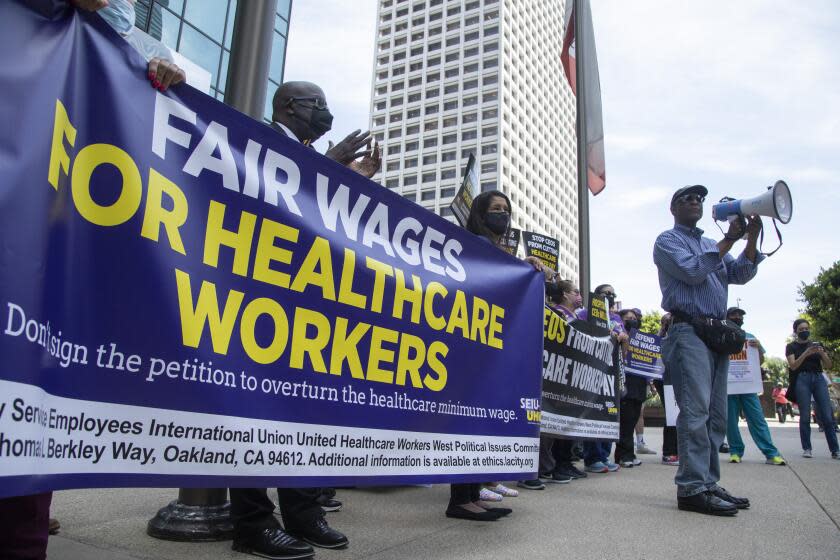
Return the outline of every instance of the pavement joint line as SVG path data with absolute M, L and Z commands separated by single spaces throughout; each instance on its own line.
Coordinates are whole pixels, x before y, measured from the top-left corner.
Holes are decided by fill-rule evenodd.
M 806 484 L 797 471 L 793 467 L 789 462 L 787 465 L 790 470 L 791 470 L 810 496 L 811 496 L 820 508 L 825 514 L 832 522 L 840 532 L 840 524 L 831 514 Z
M 385 552 L 407 545 L 416 541 L 434 536 L 443 533 L 459 526 L 459 523 L 454 522 L 441 528 L 422 535 L 419 535 L 411 539 L 400 542 L 384 548 L 383 549 L 370 552 L 367 556 L 369 558 L 373 558 Z

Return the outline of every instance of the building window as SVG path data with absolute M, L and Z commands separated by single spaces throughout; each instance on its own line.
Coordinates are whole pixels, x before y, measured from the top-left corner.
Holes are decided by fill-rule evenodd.
M 440 197 L 442 198 L 446 198 L 451 197 L 455 195 L 455 188 L 453 187 L 446 187 L 448 188 L 441 189 L 440 192 Z M 453 174 L 453 178 L 454 176 L 454 170 L 451 170 Z
M 452 126 L 456 126 L 457 124 L 457 117 L 452 116 L 454 117 L 447 117 L 443 119 L 443 127 L 446 128 Z
M 421 201 L 427 201 L 435 199 L 436 193 L 434 190 L 425 190 L 421 192 Z M 426 176 L 424 173 L 424 182 L 427 182 L 425 178 Z M 434 177 L 433 177 L 428 181 L 434 181 Z
M 477 113 L 471 113 L 467 114 L 464 114 L 462 118 L 462 123 L 469 123 L 476 122 L 477 120 Z
M 393 144 L 388 148 L 387 153 L 389 155 L 399 154 L 401 151 L 401 145 L 399 144 Z
M 409 66 L 409 72 L 412 72 L 422 70 L 423 66 L 423 62 L 422 61 L 418 61 L 418 62 L 411 63 Z
M 445 78 L 449 78 L 456 77 L 458 76 L 460 72 L 460 68 L 459 67 L 455 67 L 449 69 L 445 71 Z
M 497 134 L 497 126 L 487 126 L 489 127 L 484 127 L 482 130 L 482 136 L 492 136 Z
M 405 168 L 412 168 L 416 167 L 418 162 L 417 158 L 410 158 L 405 160 L 405 165 L 404 163 Z
M 485 104 L 489 101 L 495 101 L 500 98 L 499 97 L 499 92 L 497 91 L 492 91 L 488 93 L 485 93 L 481 98 L 481 99 Z
M 455 177 L 455 169 L 447 169 L 441 171 L 441 180 L 447 179 L 451 179 Z
M 456 100 L 445 101 L 443 109 L 444 111 L 456 109 L 458 108 L 458 101 Z
M 409 103 L 416 102 L 421 100 L 421 94 L 419 93 L 408 94 L 407 101 Z
M 478 81 L 475 79 L 471 80 L 469 80 L 464 82 L 463 87 L 464 91 L 469 90 L 478 87 Z
M 394 178 L 390 179 L 387 179 L 385 185 L 387 187 L 392 189 L 397 187 L 398 185 L 398 179 Z
M 483 85 L 490 85 L 498 83 L 498 75 L 494 74 L 495 75 L 485 76 L 483 78 Z
M 438 143 L 437 137 L 432 136 L 434 137 L 428 137 L 424 138 L 423 143 L 424 150 L 426 148 L 437 147 Z
M 475 31 L 467 33 L 464 36 L 464 41 L 467 42 L 478 39 L 479 35 L 478 31 Z
M 497 163 L 495 162 L 492 162 L 488 163 L 483 163 L 481 166 L 481 172 L 483 173 L 487 173 L 496 172 L 497 170 Z
M 410 151 L 414 151 L 418 149 L 418 142 L 416 141 L 412 141 L 410 142 L 406 142 L 405 147 L 406 152 Z
M 423 157 L 422 162 L 423 160 L 423 165 L 435 164 L 437 161 L 437 154 L 431 154 Z
M 439 65 L 441 60 L 439 56 L 434 58 L 429 58 L 427 62 L 427 67 L 431 67 Z
M 481 188 L 482 192 L 485 192 L 498 189 L 497 188 L 497 182 L 495 181 L 490 181 L 486 182 L 482 182 L 481 184 Z
M 442 162 L 453 161 L 456 159 L 456 155 L 454 151 L 449 151 L 451 152 L 445 152 L 441 154 L 441 160 Z
M 374 126 L 380 126 L 385 124 L 385 117 L 383 116 L 378 116 L 373 119 L 373 122 Z
M 398 122 L 402 120 L 402 113 L 392 113 L 389 118 L 389 122 L 393 123 L 394 122 Z
M 449 144 L 455 143 L 457 140 L 457 135 L 455 134 L 451 134 L 447 135 L 442 136 L 442 142 L 444 145 Z
M 427 173 L 423 173 L 421 178 L 421 182 L 425 183 L 428 182 L 434 182 L 436 179 L 436 172 L 429 172 Z
M 415 175 L 411 175 L 405 177 L 403 182 L 404 186 L 408 186 L 417 184 L 417 176 Z
M 459 89 L 458 83 L 448 84 L 444 89 L 444 93 L 447 94 L 456 93 Z
M 402 133 L 401 129 L 393 129 L 389 131 L 388 136 L 389 139 L 397 138 L 401 137 Z
M 431 89 L 426 90 L 426 98 L 428 99 L 436 97 L 439 95 L 439 88 L 435 88 Z
M 415 118 L 420 116 L 420 111 L 419 107 L 414 109 L 408 110 L 406 114 L 406 118 Z M 409 127 L 407 130 L 407 134 L 411 134 L 411 129 L 416 127 Z
M 419 125 L 411 125 L 413 126 L 408 126 L 406 129 L 406 135 L 413 135 L 419 133 Z
M 487 119 L 496 118 L 498 115 L 498 111 L 495 107 L 491 109 L 487 109 L 482 112 L 482 117 L 483 119 Z
M 428 115 L 437 113 L 439 110 L 439 106 L 436 104 L 432 105 L 427 105 L 425 108 L 425 114 Z
M 433 121 L 429 121 L 425 122 L 424 127 L 424 131 L 430 131 L 437 130 L 438 126 L 438 122 L 435 120 Z
M 484 35 L 487 36 L 497 35 L 498 33 L 498 26 L 495 26 L 487 28 L 484 31 Z
M 461 137 L 462 141 L 470 140 L 473 139 L 477 138 L 477 130 L 473 129 L 474 130 L 469 130 L 462 132 Z
M 478 53 L 478 47 L 471 47 L 466 49 L 465 48 L 464 54 L 465 58 L 470 58 L 468 57 L 476 56 Z
M 494 154 L 499 151 L 495 144 L 486 144 L 481 147 L 481 155 L 485 156 L 488 154 Z
M 477 97 L 473 96 L 473 97 L 464 98 L 463 102 L 463 106 L 465 106 L 465 107 L 477 104 Z

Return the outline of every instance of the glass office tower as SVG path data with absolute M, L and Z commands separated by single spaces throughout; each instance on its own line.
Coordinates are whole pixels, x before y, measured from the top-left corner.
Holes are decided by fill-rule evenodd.
M 136 26 L 211 73 L 211 85 L 210 94 L 219 99 L 224 98 L 235 19 L 237 0 L 136 0 Z M 271 99 L 276 88 L 282 82 L 292 0 L 277 0 L 277 12 L 275 16 L 274 33 L 266 95 L 266 108 L 264 116 L 267 120 L 271 114 Z

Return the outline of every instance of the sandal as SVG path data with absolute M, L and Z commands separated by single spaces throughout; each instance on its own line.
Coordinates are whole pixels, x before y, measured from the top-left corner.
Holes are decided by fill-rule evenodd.
M 504 497 L 518 497 L 519 493 L 517 490 L 509 488 L 500 483 L 492 487 L 487 487 L 492 491 Z
M 499 502 L 503 500 L 503 496 L 487 488 L 481 488 L 480 493 L 480 500 L 488 502 Z

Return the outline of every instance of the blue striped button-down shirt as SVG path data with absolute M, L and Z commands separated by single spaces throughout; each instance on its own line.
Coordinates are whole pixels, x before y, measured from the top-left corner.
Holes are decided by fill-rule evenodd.
M 661 233 L 657 238 L 654 246 L 653 257 L 658 269 L 660 287 L 662 294 L 662 308 L 670 312 L 679 311 L 695 316 L 703 315 L 723 319 L 727 306 L 728 284 L 743 284 L 753 278 L 757 270 L 757 265 L 765 258 L 760 253 L 756 253 L 756 263 L 750 262 L 743 252 L 737 259 L 728 254 L 721 258 L 716 241 L 702 236 L 703 230 L 676 224 L 673 229 Z

